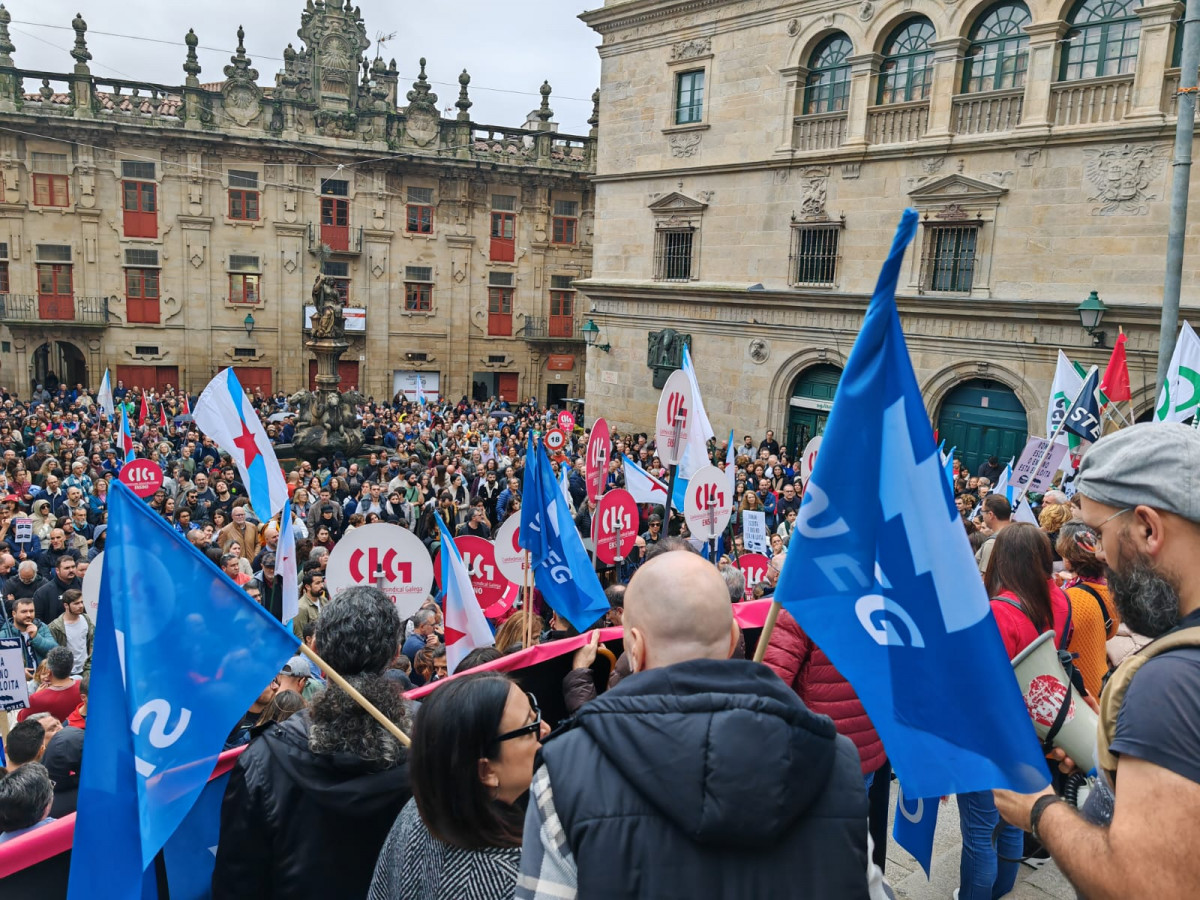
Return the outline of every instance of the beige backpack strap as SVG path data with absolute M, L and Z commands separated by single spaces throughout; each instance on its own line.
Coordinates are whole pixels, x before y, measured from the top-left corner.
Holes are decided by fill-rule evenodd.
M 1098 764 L 1108 777 L 1111 784 L 1115 785 L 1118 758 L 1110 749 L 1114 740 L 1119 712 L 1132 679 L 1143 664 L 1152 658 L 1175 649 L 1190 647 L 1200 647 L 1200 626 L 1191 626 L 1170 633 L 1153 641 L 1126 657 L 1109 677 L 1099 699 L 1100 713 L 1098 724 Z

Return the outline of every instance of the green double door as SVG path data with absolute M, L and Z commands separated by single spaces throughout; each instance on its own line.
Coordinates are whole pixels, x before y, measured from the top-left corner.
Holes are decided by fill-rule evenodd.
M 1010 388 L 995 381 L 977 379 L 962 383 L 947 396 L 940 409 L 937 424 L 939 439 L 944 441 L 946 451 L 956 447 L 955 456 L 965 465 L 969 473 L 974 474 L 987 458 L 996 455 L 1002 467 L 1011 458 L 1019 456 L 1028 436 L 1026 411 Z
M 841 373 L 837 366 L 819 365 L 801 373 L 793 388 L 786 439 L 786 448 L 792 460 L 796 460 L 811 439 L 823 434 Z

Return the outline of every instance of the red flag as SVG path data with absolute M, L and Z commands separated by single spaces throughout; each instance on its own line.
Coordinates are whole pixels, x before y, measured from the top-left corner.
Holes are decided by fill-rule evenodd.
M 180 413 L 182 415 L 191 415 L 190 403 L 187 393 L 183 393 L 182 396 L 182 405 Z
M 165 409 L 165 404 L 161 403 L 159 404 L 160 411 L 160 419 L 159 424 L 161 429 L 165 432 L 168 427 L 168 421 Z
M 141 401 L 138 418 L 138 424 L 139 428 L 143 427 L 149 415 L 149 411 L 145 393 L 143 393 L 141 397 Z
M 1102 391 L 1110 401 L 1127 401 L 1131 399 L 1130 379 L 1128 371 L 1125 344 L 1128 337 L 1122 332 L 1118 337 L 1100 384 Z

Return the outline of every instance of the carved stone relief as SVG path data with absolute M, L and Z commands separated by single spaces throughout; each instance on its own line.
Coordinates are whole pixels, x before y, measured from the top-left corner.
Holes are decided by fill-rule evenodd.
M 668 141 L 672 156 L 679 158 L 690 158 L 696 154 L 700 146 L 702 134 L 697 133 L 670 134 Z
M 698 38 L 679 42 L 673 45 L 671 55 L 671 60 L 684 60 L 709 54 L 711 50 L 711 38 Z
M 748 352 L 751 358 L 755 363 L 760 364 L 764 363 L 768 359 L 770 352 L 770 346 L 768 342 L 761 338 L 756 338 L 749 342 Z
M 1084 149 L 1086 159 L 1084 175 L 1097 191 L 1089 200 L 1102 204 L 1092 210 L 1092 215 L 1111 215 L 1115 214 L 1144 215 L 1148 213 L 1147 201 L 1158 199 L 1157 195 L 1147 193 L 1147 189 L 1163 170 L 1164 161 L 1152 146 L 1125 144 L 1100 150 Z

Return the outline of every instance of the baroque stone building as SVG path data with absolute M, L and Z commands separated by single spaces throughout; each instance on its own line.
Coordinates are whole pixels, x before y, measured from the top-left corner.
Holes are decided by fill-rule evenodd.
M 334 282 L 345 299 L 351 348 L 342 361 L 342 384 L 378 397 L 415 396 L 418 372 L 426 394 L 527 397 L 553 401 L 580 394 L 582 347 L 573 282 L 590 273 L 595 122 L 590 136 L 559 135 L 550 106 L 550 84 L 541 85 L 541 105 L 521 129 L 473 123 L 467 71 L 443 115 L 424 69 L 406 93 L 395 65 L 373 55 L 360 9 L 342 0 L 308 0 L 301 11 L 298 49 L 289 44 L 273 86 L 262 86 L 238 29 L 238 47 L 217 83 L 202 83 L 195 32 L 189 31 L 180 50 L 186 80 L 180 87 L 102 78 L 91 73 L 84 19 L 75 17 L 74 68 L 59 74 L 17 69 L 7 10 L 0 8 L 0 382 L 23 395 L 49 375 L 97 387 L 105 367 L 128 385 L 182 385 L 197 392 L 220 367 L 235 365 L 246 388 L 296 390 L 316 374 L 303 349 L 317 273 Z
M 1127 332 L 1135 410 L 1143 416 L 1153 403 L 1158 320 L 1163 287 L 1182 3 L 1133 0 L 612 0 L 581 18 L 601 35 L 603 121 L 597 157 L 597 232 L 592 278 L 583 284 L 603 349 L 588 354 L 589 411 L 644 428 L 656 410 L 646 335 L 668 327 L 688 336 L 713 426 L 758 435 L 772 427 L 793 452 L 820 431 L 900 213 L 908 205 L 920 211 L 921 225 L 901 280 L 898 302 L 910 352 L 933 423 L 973 466 L 987 453 L 1018 453 L 1026 433 L 1042 434 L 1058 348 L 1083 365 L 1105 362 L 1119 325 Z M 1193 193 L 1184 276 L 1183 314 L 1196 309 L 1197 204 Z M 1098 331 L 1087 333 L 1075 308 L 1094 290 L 1109 310 Z

